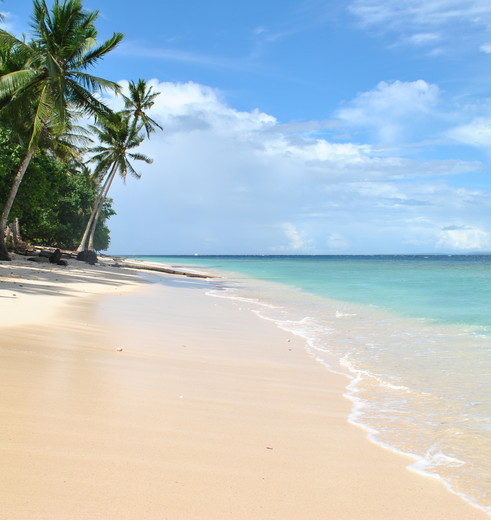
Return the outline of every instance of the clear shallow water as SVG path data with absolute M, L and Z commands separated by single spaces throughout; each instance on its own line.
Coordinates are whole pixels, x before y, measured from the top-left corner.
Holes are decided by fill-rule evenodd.
M 350 421 L 366 429 L 371 439 L 391 449 L 413 456 L 412 469 L 441 479 L 448 487 L 491 515 L 491 256 L 455 256 L 443 257 L 371 256 L 367 257 L 138 257 L 144 259 L 179 265 L 193 265 L 229 273 L 224 282 L 210 282 L 210 295 L 252 301 L 259 316 L 305 338 L 308 350 L 329 369 L 349 376 L 346 396 L 354 402 Z

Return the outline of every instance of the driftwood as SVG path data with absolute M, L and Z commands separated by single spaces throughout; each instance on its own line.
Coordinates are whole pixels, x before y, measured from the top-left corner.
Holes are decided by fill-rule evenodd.
M 53 254 L 57 248 L 53 247 L 42 246 L 28 245 L 22 250 L 14 251 L 18 254 L 25 256 L 37 256 L 49 258 Z M 60 249 L 63 258 L 76 259 L 77 253 L 73 251 Z
M 142 262 L 133 262 L 120 257 L 100 255 L 100 265 L 105 266 L 110 266 L 160 272 L 170 274 L 203 279 L 214 278 L 214 276 L 203 273 L 195 273 L 177 269 L 170 268 L 163 265 L 154 264 Z M 16 253 L 30 257 L 28 260 L 35 262 L 49 262 L 49 259 L 58 249 L 53 247 L 33 246 L 29 246 L 24 251 Z M 63 250 L 59 250 L 63 258 L 72 259 L 76 259 L 79 254 L 75 251 Z M 66 260 L 60 260 L 58 265 L 67 265 Z M 95 262 L 98 258 L 94 252 Z
M 38 263 L 49 263 L 49 259 L 47 257 L 41 256 L 33 256 L 35 257 L 30 257 L 26 259 L 29 261 L 30 261 Z
M 118 267 L 122 267 L 135 269 L 142 270 L 147 270 L 185 276 L 189 277 L 206 279 L 214 277 L 207 274 L 190 272 L 177 270 L 170 268 L 153 264 L 142 263 L 134 262 L 129 262 L 125 260 L 120 263 L 113 264 Z
M 44 251 L 38 253 L 34 256 L 30 257 L 26 260 L 39 263 L 47 263 L 54 264 L 62 266 L 67 266 L 68 264 L 66 260 L 61 259 L 62 255 L 61 251 L 57 248 L 53 253 L 49 254 Z

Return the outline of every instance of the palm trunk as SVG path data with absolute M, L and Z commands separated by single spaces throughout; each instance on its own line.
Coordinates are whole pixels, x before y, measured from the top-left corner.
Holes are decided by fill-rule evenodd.
M 83 236 L 79 245 L 76 252 L 81 252 L 87 249 L 87 243 L 94 221 L 97 210 L 106 190 L 107 185 L 115 169 L 115 166 L 113 166 L 104 184 L 99 193 L 95 202 L 89 219 L 84 232 Z
M 99 217 L 104 203 L 107 197 L 110 188 L 116 174 L 116 168 L 114 168 L 110 175 L 110 177 L 106 185 L 95 214 L 88 242 L 88 250 L 94 250 L 93 244 L 94 240 L 94 237 Z
M 23 249 L 23 241 L 20 234 L 20 230 L 19 219 L 15 218 L 11 225 L 12 237 L 14 247 L 16 251 L 19 251 L 22 247 Z
M 0 260 L 10 261 L 11 259 L 8 252 L 5 239 L 5 232 L 7 225 L 9 215 L 20 185 L 24 175 L 31 160 L 34 155 L 33 151 L 29 149 L 16 175 L 8 198 L 3 209 L 0 219 Z
M 88 240 L 87 249 L 90 251 L 94 251 L 94 244 L 93 246 L 95 232 L 97 227 L 97 225 L 99 218 L 100 212 L 104 202 L 105 198 L 106 197 L 102 197 L 100 202 L 95 213 L 94 218 L 90 232 Z

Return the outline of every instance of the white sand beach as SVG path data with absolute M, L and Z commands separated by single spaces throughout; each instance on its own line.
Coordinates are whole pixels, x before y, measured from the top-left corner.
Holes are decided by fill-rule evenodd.
M 411 461 L 370 443 L 362 430 L 348 423 L 351 403 L 342 396 L 347 380 L 331 373 L 309 356 L 301 340 L 252 314 L 250 304 L 210 297 L 208 281 L 163 273 L 152 274 L 153 283 L 134 269 L 93 266 L 70 260 L 68 267 L 32 263 L 18 257 L 12 262 L 0 263 L 0 511 L 1 520 L 223 520 L 483 520 L 489 517 L 447 490 L 439 481 L 406 470 Z

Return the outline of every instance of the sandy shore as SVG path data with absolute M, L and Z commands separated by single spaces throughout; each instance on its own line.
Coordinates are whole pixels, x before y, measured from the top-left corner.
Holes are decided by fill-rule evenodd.
M 0 518 L 5 520 L 152 519 L 192 520 L 266 520 L 270 519 L 385 520 L 483 520 L 489 517 L 448 492 L 439 482 L 407 471 L 408 460 L 367 442 L 364 432 L 346 422 L 351 404 L 341 396 L 347 381 L 326 371 L 307 354 L 301 341 L 251 313 L 248 304 L 207 296 L 210 281 L 160 274 L 161 283 L 150 284 L 134 270 L 87 266 L 73 261 L 68 268 L 15 262 L 0 264 Z

